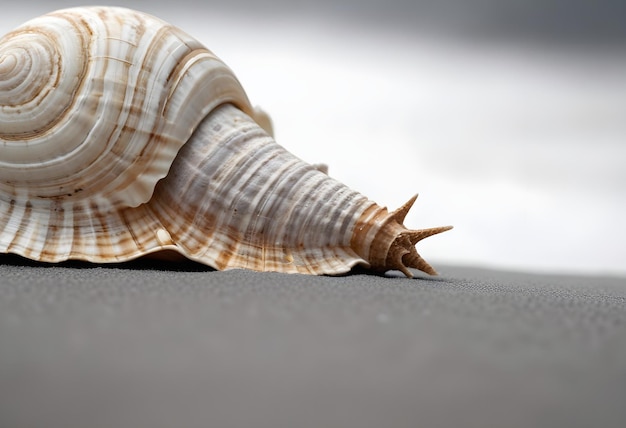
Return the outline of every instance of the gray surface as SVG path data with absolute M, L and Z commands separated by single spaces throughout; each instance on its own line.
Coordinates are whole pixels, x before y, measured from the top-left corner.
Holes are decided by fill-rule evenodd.
M 255 273 L 243 271 L 213 272 L 191 264 L 178 267 L 144 262 L 108 267 L 73 264 L 58 266 L 33 265 L 18 258 L 4 257 L 0 266 L 0 427 L 321 427 L 626 427 L 626 283 L 623 279 L 541 276 L 440 266 L 441 277 L 410 280 L 356 274 L 339 278 Z

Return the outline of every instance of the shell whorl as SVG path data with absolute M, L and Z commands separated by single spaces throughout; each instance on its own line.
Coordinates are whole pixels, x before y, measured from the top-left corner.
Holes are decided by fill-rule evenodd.
M 0 177 L 2 194 L 9 195 L 20 192 L 19 198 L 27 197 L 34 204 L 48 204 L 52 201 L 102 200 L 112 206 L 136 206 L 149 200 L 157 181 L 165 176 L 174 157 L 203 117 L 223 102 L 234 103 L 247 112 L 253 113 L 244 91 L 230 69 L 198 42 L 178 29 L 154 17 L 122 8 L 78 8 L 58 11 L 29 21 L 0 40 Z
M 232 71 L 203 45 L 180 30 L 152 16 L 122 8 L 96 7 L 60 10 L 28 22 L 0 40 L 0 252 L 20 254 L 31 259 L 52 262 L 75 259 L 99 262 L 118 262 L 157 252 L 174 252 L 218 269 L 246 268 L 261 271 L 319 274 L 342 274 L 359 264 L 380 272 L 396 268 L 411 277 L 410 267 L 432 274 L 436 273 L 417 253 L 414 246 L 420 239 L 450 229 L 446 227 L 413 231 L 405 228 L 402 222 L 416 197 L 392 213 L 324 173 L 323 169 L 303 162 L 273 140 L 268 116 L 252 108 L 245 93 Z

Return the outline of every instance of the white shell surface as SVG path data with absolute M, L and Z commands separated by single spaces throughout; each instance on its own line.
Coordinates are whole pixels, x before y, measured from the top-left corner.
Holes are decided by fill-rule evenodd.
M 355 225 L 365 212 L 381 211 L 373 202 L 285 151 L 255 121 L 268 128 L 267 116 L 251 108 L 246 95 L 231 71 L 207 49 L 178 29 L 150 16 L 119 8 L 78 8 L 59 11 L 30 21 L 0 40 L 0 252 L 15 253 L 37 260 L 54 262 L 71 259 L 105 262 L 123 261 L 162 250 L 170 250 L 219 269 L 239 268 L 291 272 L 335 274 L 345 272 L 358 263 L 368 264 L 350 248 Z
M 357 263 L 368 264 L 350 248 L 355 226 L 366 210 L 372 211 L 377 206 L 367 198 L 293 155 L 278 144 L 246 115 L 233 106 L 225 105 L 211 113 L 175 159 L 171 172 L 157 187 L 155 194 L 148 204 L 152 213 L 170 233 L 180 252 L 189 258 L 203 262 L 219 269 L 242 268 L 264 271 L 296 272 L 317 274 L 346 272 Z
M 252 112 L 245 94 L 234 75 L 214 54 L 180 30 L 154 17 L 122 8 L 77 8 L 57 11 L 26 23 L 0 40 L 0 198 L 5 201 L 29 201 L 34 209 L 44 209 L 58 203 L 79 205 L 86 199 L 93 203 L 114 207 L 136 206 L 149 200 L 157 181 L 165 176 L 176 154 L 203 117 L 222 102 L 233 102 L 246 111 Z

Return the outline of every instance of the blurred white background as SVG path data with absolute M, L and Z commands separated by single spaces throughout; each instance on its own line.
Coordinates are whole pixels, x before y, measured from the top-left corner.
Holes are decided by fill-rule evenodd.
M 169 3 L 139 0 L 109 3 L 143 10 L 172 22 L 203 42 L 234 70 L 253 101 L 272 115 L 278 142 L 309 163 L 328 163 L 331 175 L 392 210 L 416 193 L 421 195 L 405 223 L 414 228 L 453 224 L 456 229 L 418 244 L 418 251 L 433 264 L 452 264 L 532 271 L 626 275 L 626 232 L 621 224 L 626 212 L 626 24 L 626 3 L 619 1 L 528 0 L 524 1 L 462 0 L 393 0 L 239 1 L 235 3 L 181 0 Z M 59 8 L 84 4 L 70 0 L 4 4 L 0 24 L 2 34 L 34 16 Z

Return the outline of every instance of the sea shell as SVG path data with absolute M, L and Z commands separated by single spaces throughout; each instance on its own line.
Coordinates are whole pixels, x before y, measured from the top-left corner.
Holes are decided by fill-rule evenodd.
M 391 213 L 324 173 L 323 167 L 312 166 L 295 157 L 274 141 L 268 116 L 253 108 L 234 73 L 208 49 L 179 29 L 152 16 L 124 8 L 92 7 L 60 10 L 29 21 L 0 39 L 0 252 L 18 254 L 34 260 L 53 262 L 76 259 L 101 263 L 125 261 L 153 253 L 178 254 L 218 269 L 246 268 L 251 270 L 314 274 L 342 274 L 359 264 L 379 272 L 397 268 L 410 277 L 412 267 L 434 275 L 434 270 L 418 254 L 413 246 L 422 238 L 450 229 L 446 227 L 408 231 L 402 223 L 415 198 Z

